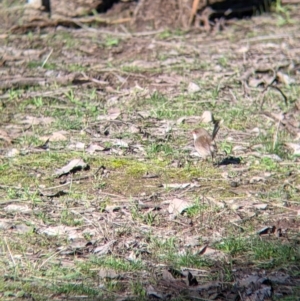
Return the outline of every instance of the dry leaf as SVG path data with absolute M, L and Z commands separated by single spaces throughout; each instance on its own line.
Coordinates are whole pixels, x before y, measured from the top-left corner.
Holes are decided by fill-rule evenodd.
M 86 150 L 87 153 L 93 154 L 98 151 L 103 151 L 105 148 L 97 144 L 91 144 Z
M 68 132 L 62 131 L 57 131 L 59 132 L 54 132 L 50 135 L 48 136 L 44 136 L 40 137 L 40 140 L 43 141 L 48 141 L 46 140 L 53 141 L 66 141 L 67 139 L 67 138 L 64 134 Z
M 19 205 L 11 204 L 3 208 L 4 211 L 9 212 L 14 212 L 29 213 L 33 211 L 26 205 Z
M 180 214 L 185 210 L 193 205 L 192 203 L 184 200 L 175 198 L 176 199 L 171 200 L 168 208 L 168 212 L 171 214 Z
M 196 84 L 192 82 L 190 82 L 187 89 L 189 93 L 195 93 L 200 91 L 200 87 Z
M 265 210 L 269 207 L 268 206 L 267 204 L 260 203 L 262 204 L 254 204 L 253 207 L 259 210 Z
M 166 188 L 180 189 L 184 189 L 190 186 L 193 187 L 197 184 L 192 185 L 194 184 L 188 183 L 175 183 L 173 184 L 163 184 L 163 187 Z
M 147 288 L 147 295 L 150 296 L 154 296 L 156 298 L 161 299 L 165 299 L 164 295 L 160 293 L 159 293 L 154 289 L 152 285 L 149 285 Z
M 254 176 L 250 179 L 249 183 L 252 184 L 260 182 L 265 182 L 265 178 L 257 176 Z
M 213 116 L 211 112 L 209 111 L 204 111 L 202 114 L 201 119 L 202 119 L 201 121 L 205 123 L 208 123 L 212 121 L 213 120 Z
M 8 132 L 4 132 L 6 131 L 0 129 L 0 140 L 3 140 L 9 144 L 11 144 L 11 140 L 7 133 Z
M 207 247 L 204 253 L 202 253 L 202 256 L 207 257 L 212 260 L 222 260 L 220 261 L 226 260 L 228 259 L 226 254 L 222 252 L 219 250 L 217 250 Z
M 98 274 L 99 278 L 114 279 L 119 279 L 121 276 L 121 274 L 117 273 L 115 270 L 107 268 L 103 268 L 101 269 L 100 269 Z
M 295 83 L 295 79 L 291 78 L 290 76 L 279 71 L 279 73 L 278 71 L 276 75 L 277 75 L 278 82 L 279 81 L 286 85 L 290 85 Z
M 296 155 L 300 155 L 300 144 L 296 143 L 286 143 L 284 144 L 293 150 L 293 154 Z
M 73 227 L 63 226 L 65 225 L 61 225 L 57 226 L 52 226 L 47 227 L 44 229 L 39 230 L 40 233 L 45 234 L 49 236 L 61 236 L 65 235 L 69 238 L 67 239 L 76 239 L 80 236 L 79 235 L 77 232 L 77 228 Z
M 264 80 L 262 79 L 251 78 L 249 81 L 249 83 L 248 83 L 250 87 L 254 87 L 255 88 L 262 84 L 264 84 Z
M 167 270 L 163 270 L 162 275 L 162 276 L 165 281 L 172 282 L 176 282 L 176 280 L 171 273 Z
M 67 146 L 67 149 L 76 150 L 84 150 L 85 147 L 85 143 L 79 142 L 74 143 L 76 144 L 71 144 Z
M 73 160 L 68 163 L 68 164 L 61 168 L 56 171 L 55 174 L 56 176 L 60 176 L 68 173 L 78 171 L 76 170 L 88 169 L 89 166 L 81 159 L 73 159 Z
M 117 119 L 120 115 L 121 114 L 121 110 L 118 108 L 110 108 L 107 115 L 99 115 L 97 118 L 97 120 L 113 120 Z
M 14 148 L 12 149 L 11 149 L 6 153 L 6 157 L 11 158 L 16 156 L 20 154 L 18 153 L 20 153 L 18 149 Z
M 12 228 L 13 226 L 14 228 L 14 222 L 13 224 L 12 220 L 6 219 L 0 219 L 0 230 L 7 230 Z
M 113 120 L 117 119 L 120 115 L 121 114 L 121 110 L 118 108 L 110 108 L 109 110 L 108 108 L 107 115 L 108 115 L 110 119 L 108 120 Z
M 202 117 L 200 116 L 184 116 L 180 118 L 175 122 L 178 124 L 185 123 L 194 124 L 198 123 L 202 121 Z
M 243 54 L 248 52 L 249 50 L 249 45 L 245 46 L 243 46 L 237 49 L 236 52 L 239 53 Z
M 26 116 L 25 119 L 21 120 L 20 123 L 25 124 L 33 125 L 37 125 L 42 124 L 47 125 L 55 121 L 55 119 L 51 117 L 42 117 L 38 118 L 33 116 Z
M 108 254 L 108 253 L 110 250 L 111 246 L 113 246 L 113 245 L 116 241 L 117 240 L 113 240 L 109 242 L 102 246 L 100 246 L 94 249 L 93 253 L 98 255 L 101 256 L 99 255 L 104 255 Z
M 23 224 L 19 224 L 15 225 L 14 231 L 15 229 L 16 231 L 17 232 L 21 234 L 32 232 L 33 228 L 22 223 Z
M 123 147 L 124 148 L 128 148 L 129 146 L 129 145 L 126 141 L 122 140 L 119 139 L 119 140 L 114 141 L 113 144 L 115 146 Z

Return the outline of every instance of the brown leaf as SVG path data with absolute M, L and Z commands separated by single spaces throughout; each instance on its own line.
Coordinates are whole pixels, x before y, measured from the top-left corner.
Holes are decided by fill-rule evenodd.
M 196 83 L 190 82 L 187 89 L 190 94 L 191 92 L 191 94 L 199 92 L 201 90 L 200 88 Z
M 285 143 L 285 145 L 289 147 L 289 148 L 293 150 L 293 154 L 296 155 L 300 155 L 300 144 L 298 143 Z
M 39 230 L 40 233 L 45 234 L 49 236 L 66 236 L 70 239 L 74 239 L 80 237 L 80 234 L 78 234 L 77 229 L 76 227 L 70 227 L 62 225 L 58 225 L 60 226 L 50 226 L 46 227 L 43 229 Z
M 97 120 L 113 120 L 117 119 L 120 115 L 121 114 L 121 110 L 118 108 L 112 108 L 108 110 L 108 114 L 106 115 L 99 115 L 97 118 Z
M 105 255 L 109 253 L 110 249 L 113 245 L 114 243 L 115 245 L 116 240 L 113 240 L 105 244 L 94 249 L 93 253 L 99 255 L 99 256 L 101 255 Z
M 11 204 L 3 208 L 4 211 L 8 212 L 12 212 L 29 213 L 33 211 L 26 205 L 21 205 Z
M 33 125 L 37 125 L 42 124 L 47 125 L 55 121 L 55 119 L 51 117 L 40 117 L 40 118 L 32 116 L 26 116 L 22 121 L 21 119 L 20 123 L 25 124 Z
M 171 214 L 180 214 L 188 208 L 192 206 L 193 204 L 190 202 L 185 200 L 174 198 L 176 199 L 171 200 L 169 205 L 168 212 Z
M 89 166 L 81 159 L 73 159 L 73 160 L 68 163 L 68 164 L 61 168 L 56 171 L 55 174 L 57 176 L 59 176 L 70 173 L 71 172 L 76 172 L 77 170 L 88 169 Z
M 119 279 L 121 276 L 121 274 L 117 273 L 115 270 L 107 268 L 102 268 L 104 269 L 100 269 L 98 274 L 99 278 L 114 279 Z
M 7 133 L 7 132 L 1 129 L 0 130 L 0 140 L 3 140 L 9 144 L 11 144 L 11 139 Z
M 53 141 L 63 141 L 67 140 L 67 137 L 63 134 L 67 133 L 64 131 L 60 131 L 56 132 L 53 132 L 51 135 L 45 136 L 40 137 L 40 140 L 43 141 L 48 141 L 46 140 Z
M 86 152 L 90 153 L 88 154 L 93 154 L 98 151 L 103 151 L 105 148 L 97 144 L 93 143 L 94 144 L 90 144 L 88 148 L 87 147 Z
M 162 275 L 163 279 L 168 282 L 175 282 L 176 280 L 171 273 L 167 270 L 163 270 Z

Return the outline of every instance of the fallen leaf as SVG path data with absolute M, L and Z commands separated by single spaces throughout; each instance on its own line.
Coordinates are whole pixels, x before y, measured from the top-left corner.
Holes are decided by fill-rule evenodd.
M 200 91 L 200 87 L 196 84 L 192 82 L 190 82 L 187 89 L 189 93 L 195 93 Z
M 29 213 L 33 211 L 26 205 L 19 205 L 11 204 L 3 208 L 4 211 L 9 212 L 14 212 Z
M 54 192 L 50 191 L 44 191 L 44 192 L 40 190 L 39 191 L 40 195 L 43 196 L 50 197 L 48 198 L 58 197 L 68 194 L 68 192 L 63 190 L 59 190 Z
M 269 205 L 265 204 L 261 203 L 262 204 L 254 204 L 253 207 L 259 210 L 266 210 L 268 206 Z
M 249 183 L 252 184 L 260 182 L 265 182 L 265 178 L 257 176 L 254 176 L 250 179 Z
M 161 62 L 161 66 L 167 66 L 177 64 L 179 63 L 179 59 L 177 58 L 169 58 Z
M 51 117 L 40 117 L 40 118 L 32 116 L 26 116 L 22 121 L 21 119 L 20 123 L 25 124 L 33 125 L 37 125 L 41 124 L 48 125 L 55 121 L 55 119 Z
M 190 186 L 193 187 L 197 184 L 192 185 L 194 184 L 188 183 L 175 183 L 173 184 L 163 184 L 163 187 L 166 188 L 180 189 L 184 189 Z
M 200 242 L 200 237 L 198 236 L 191 236 L 193 237 L 188 236 L 186 238 L 185 236 L 184 245 L 184 246 L 188 247 L 192 247 L 199 246 Z
M 273 160 L 273 161 L 282 162 L 283 160 L 276 154 L 271 154 L 267 155 L 263 155 L 260 157 L 265 158 L 269 158 Z
M 113 144 L 115 146 L 123 147 L 124 148 L 128 148 L 129 146 L 129 145 L 126 141 L 122 140 L 119 139 L 119 140 L 114 141 Z
M 73 159 L 73 160 L 68 163 L 68 164 L 61 168 L 56 171 L 54 175 L 59 176 L 70 173 L 71 172 L 75 172 L 79 170 L 86 169 L 90 168 L 89 167 L 89 165 L 85 163 L 82 159 Z
M 86 150 L 87 153 L 92 154 L 93 154 L 98 151 L 103 151 L 105 148 L 97 144 L 91 144 Z
M 249 50 L 249 45 L 245 45 L 247 46 L 242 46 L 235 51 L 238 53 L 239 53 L 243 54 L 248 52 Z
M 166 281 L 171 282 L 175 282 L 176 280 L 171 273 L 167 270 L 163 270 L 162 274 L 162 278 Z
M 79 235 L 77 232 L 77 228 L 73 227 L 63 226 L 65 225 L 61 225 L 57 226 L 49 226 L 43 229 L 38 230 L 41 234 L 45 234 L 49 236 L 67 236 L 69 240 L 70 239 L 76 239 L 80 236 Z
M 94 249 L 93 253 L 99 255 L 99 256 L 101 255 L 105 255 L 109 253 L 110 249 L 116 241 L 117 240 L 113 240 L 109 242 L 104 245 L 98 247 Z
M 249 83 L 248 83 L 250 87 L 254 87 L 255 88 L 262 84 L 264 84 L 264 80 L 262 79 L 251 78 L 249 81 Z
M 19 224 L 15 225 L 14 231 L 15 229 L 16 231 L 17 232 L 21 234 L 28 233 L 33 231 L 33 227 L 27 226 L 28 225 L 21 223 L 23 224 Z
M 3 140 L 9 144 L 11 144 L 11 140 L 7 133 L 8 132 L 4 132 L 6 131 L 0 129 L 0 140 Z
M 277 75 L 277 77 L 278 81 L 285 84 L 286 85 L 290 85 L 295 83 L 295 79 L 291 78 L 290 76 L 279 71 L 278 71 L 276 75 Z
M 200 116 L 182 116 L 184 117 L 180 117 L 176 122 L 178 124 L 185 123 L 194 124 L 198 123 L 202 121 L 202 117 Z
M 202 114 L 201 119 L 202 119 L 201 121 L 205 123 L 208 123 L 212 121 L 213 120 L 213 116 L 211 112 L 209 111 L 204 111 Z
M 99 115 L 97 118 L 97 120 L 113 120 L 117 119 L 120 115 L 121 114 L 121 110 L 118 108 L 110 108 L 107 115 Z
M 67 149 L 76 150 L 84 150 L 85 146 L 85 143 L 80 142 L 76 142 L 76 143 L 68 145 L 67 148 Z
M 274 233 L 276 229 L 276 227 L 274 226 L 270 227 L 269 226 L 265 227 L 257 231 L 258 236 L 259 235 L 263 235 L 267 234 Z
M 6 219 L 0 219 L 0 230 L 7 230 L 13 227 L 14 227 L 14 223 L 13 225 L 12 220 Z
M 152 285 L 149 285 L 147 288 L 147 294 L 148 296 L 152 296 L 159 299 L 165 299 L 164 295 L 160 293 L 159 293 L 154 289 Z
M 212 260 L 222 260 L 220 261 L 226 260 L 228 259 L 226 254 L 219 250 L 217 250 L 207 247 L 205 250 L 205 252 L 201 254 L 203 257 L 207 257 Z
M 46 140 L 53 141 L 66 141 L 67 139 L 68 138 L 64 135 L 65 131 L 58 131 L 60 132 L 55 132 L 50 135 L 46 136 L 44 136 L 40 137 L 40 140 L 43 141 L 48 141 Z
M 194 205 L 191 202 L 180 199 L 174 198 L 176 199 L 171 200 L 168 208 L 168 212 L 171 214 L 180 214 L 188 208 Z
M 293 150 L 293 154 L 296 155 L 300 155 L 300 144 L 296 143 L 285 143 L 285 145 L 289 147 L 289 148 Z
M 64 246 L 59 247 L 58 250 L 59 250 L 61 255 L 72 255 L 76 254 L 80 255 L 88 253 L 92 248 L 93 246 L 94 245 L 90 242 L 86 242 L 86 239 L 77 237 L 79 238 L 75 239 L 72 239 L 67 247 L 67 248 Z
M 6 157 L 11 158 L 16 156 L 20 154 L 18 153 L 20 153 L 18 149 L 14 148 L 12 149 L 11 149 L 6 153 Z
M 121 278 L 121 274 L 117 273 L 115 270 L 107 268 L 104 268 L 100 269 L 100 270 L 98 274 L 99 278 L 113 279 L 117 279 Z

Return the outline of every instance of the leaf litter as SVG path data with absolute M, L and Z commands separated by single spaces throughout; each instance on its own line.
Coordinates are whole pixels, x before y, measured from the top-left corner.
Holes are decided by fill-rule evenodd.
M 17 246 L 23 247 L 21 258 L 31 264 L 36 260 L 33 250 L 41 254 L 52 253 L 39 265 L 49 271 L 56 262 L 83 273 L 73 283 L 81 282 L 103 294 L 99 288 L 108 286 L 111 279 L 123 287 L 114 289 L 115 299 L 137 294 L 128 283 L 141 283 L 142 292 L 150 298 L 172 299 L 182 295 L 197 299 L 222 300 L 259 300 L 293 294 L 299 284 L 296 252 L 280 265 L 276 256 L 285 245 L 298 252 L 299 210 L 297 195 L 299 188 L 298 154 L 299 112 L 297 84 L 299 80 L 297 50 L 299 39 L 293 32 L 300 25 L 291 23 L 282 28 L 277 26 L 275 18 L 264 16 L 264 30 L 258 17 L 245 21 L 239 30 L 229 26 L 217 35 L 191 31 L 183 36 L 170 32 L 168 38 L 161 38 L 159 33 L 146 36 L 126 35 L 126 39 L 121 38 L 118 47 L 107 48 L 96 42 L 89 51 L 77 52 L 81 46 L 95 39 L 95 33 L 83 28 L 77 30 L 58 27 L 55 38 L 49 29 L 41 30 L 51 41 L 52 55 L 44 66 L 41 61 L 51 51 L 34 31 L 31 35 L 15 34 L 0 40 L 6 64 L 2 66 L 4 77 L 1 87 L 1 177 L 1 197 L 13 204 L 1 203 L 1 240 L 4 250 L 1 260 L 8 281 L 14 273 L 10 268 L 21 253 Z M 224 119 L 217 141 L 219 151 L 216 166 L 191 156 L 192 140 L 188 133 L 195 127 L 202 126 L 209 130 L 214 115 Z M 265 248 L 260 255 L 247 241 L 255 244 L 258 235 L 266 243 L 274 243 L 272 256 Z M 43 280 L 46 299 L 54 293 L 47 290 L 48 278 L 36 271 L 33 277 Z M 124 28 L 118 26 L 107 34 L 99 32 L 97 38 L 109 39 Z M 50 141 L 49 148 L 41 153 L 33 151 L 43 141 Z M 24 265 L 18 281 L 32 275 Z M 28 167 L 37 168 L 45 172 L 38 177 L 36 171 L 28 173 Z M 127 262 L 133 267 L 141 263 L 141 269 L 127 271 Z M 270 35 L 275 28 L 287 37 Z M 31 239 L 22 238 L 33 228 Z M 167 268 L 171 266 L 180 270 L 178 274 Z M 92 172 L 87 175 L 83 172 L 90 166 Z M 57 268 L 55 278 L 63 277 Z M 262 36 L 273 41 L 266 44 Z M 250 31 L 254 38 L 245 38 Z M 77 180 L 71 176 L 79 171 Z M 59 186 L 54 178 L 61 178 Z M 18 76 L 21 65 L 24 72 Z M 12 203 L 21 199 L 20 205 Z M 42 96 L 43 106 L 38 102 Z M 23 189 L 14 189 L 19 184 Z

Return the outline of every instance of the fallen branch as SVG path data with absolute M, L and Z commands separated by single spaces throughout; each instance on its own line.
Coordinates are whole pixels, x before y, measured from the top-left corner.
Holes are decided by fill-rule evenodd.
M 130 22 L 132 18 L 123 18 L 114 20 L 101 18 L 97 16 L 90 16 L 92 17 L 74 18 L 67 18 L 59 17 L 53 20 L 46 18 L 34 18 L 29 20 L 26 24 L 13 26 L 10 30 L 10 32 L 15 33 L 23 33 L 30 30 L 37 28 L 55 27 L 60 26 L 65 26 L 70 27 L 72 26 L 81 28 L 85 28 L 86 26 L 94 23 L 104 25 L 113 25 L 125 23 Z
M 65 76 L 59 77 L 48 78 L 36 77 L 22 77 L 18 78 L 12 77 L 2 79 L 0 83 L 0 89 L 5 90 L 13 88 L 21 88 L 31 86 L 43 86 L 51 84 L 58 84 L 62 86 L 66 86 L 72 84 L 84 83 L 91 82 L 95 84 L 103 86 L 108 84 L 108 82 L 95 79 L 88 76 L 84 74 L 73 73 Z

